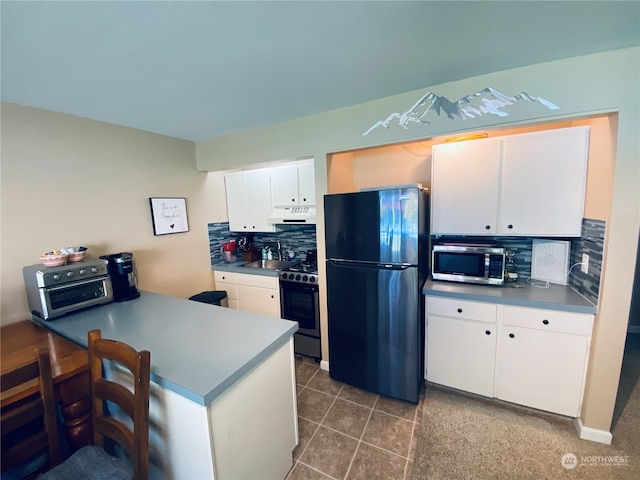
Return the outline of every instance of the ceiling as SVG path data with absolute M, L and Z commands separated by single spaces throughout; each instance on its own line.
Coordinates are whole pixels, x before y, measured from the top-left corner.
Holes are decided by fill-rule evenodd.
M 640 45 L 640 2 L 636 1 L 532 1 L 308 1 L 112 2 L 1 1 L 1 101 L 56 111 L 194 141 L 331 110 L 463 78 L 551 60 Z

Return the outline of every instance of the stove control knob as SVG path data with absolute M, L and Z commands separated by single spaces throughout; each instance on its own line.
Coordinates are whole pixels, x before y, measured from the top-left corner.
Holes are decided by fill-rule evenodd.
M 316 277 L 314 276 L 310 276 L 309 279 L 310 283 L 315 283 L 316 281 Z
M 307 282 L 308 278 L 307 275 L 305 275 L 302 277 L 302 281 Z
M 59 274 L 55 274 L 52 276 L 53 280 L 60 280 L 60 278 L 61 278 Z
M 85 269 L 81 269 L 80 271 L 79 269 L 79 274 L 82 275 L 86 274 L 87 272 L 87 270 Z
M 295 280 L 300 281 L 301 277 L 302 276 L 298 274 L 298 275 L 295 276 Z
M 98 272 L 98 268 L 94 267 L 92 267 L 91 270 L 92 273 L 96 273 Z
M 70 278 L 71 278 L 75 275 L 73 271 L 70 271 L 66 273 L 66 276 Z

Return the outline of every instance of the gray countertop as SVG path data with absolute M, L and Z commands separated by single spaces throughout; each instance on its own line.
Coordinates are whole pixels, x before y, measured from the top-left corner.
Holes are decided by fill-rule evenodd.
M 525 282 L 517 282 L 515 287 L 510 284 L 501 287 L 497 286 L 488 286 L 438 281 L 428 279 L 423 286 L 423 291 L 425 295 L 491 302 L 501 304 L 535 308 L 551 309 L 579 313 L 593 314 L 597 313 L 597 307 L 590 302 L 584 297 L 569 287 L 550 283 L 549 288 L 539 288 Z
M 124 302 L 116 302 L 83 310 L 46 322 L 34 316 L 34 321 L 83 347 L 87 348 L 87 333 L 93 329 L 101 329 L 102 337 L 126 342 L 138 350 L 147 350 L 151 351 L 152 381 L 201 405 L 207 405 L 288 341 L 299 326 L 296 322 L 255 314 L 149 292 L 142 291 L 139 298 Z
M 219 271 L 240 273 L 266 276 L 277 277 L 279 272 L 280 271 L 272 269 L 254 268 L 246 268 L 241 266 L 249 262 L 243 261 L 237 261 L 229 263 L 225 262 L 217 263 L 212 265 L 212 270 Z

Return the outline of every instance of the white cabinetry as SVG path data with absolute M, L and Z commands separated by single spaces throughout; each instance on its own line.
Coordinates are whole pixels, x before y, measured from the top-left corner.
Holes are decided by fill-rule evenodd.
M 233 272 L 214 271 L 216 290 L 227 290 L 229 308 L 266 315 L 280 318 L 280 305 L 279 282 L 277 277 L 237 273 Z
M 425 376 L 428 381 L 474 393 L 573 417 L 579 417 L 583 392 L 593 315 L 532 308 L 498 305 L 487 302 L 475 302 L 446 298 L 426 296 L 427 327 Z
M 554 311 L 504 306 L 503 325 L 500 337 L 500 359 L 496 385 L 496 396 L 504 400 L 573 417 L 579 415 L 584 384 L 592 316 Z
M 313 162 L 305 162 L 307 163 L 274 167 L 270 169 L 271 181 L 272 203 L 274 207 L 283 207 L 315 205 L 315 184 L 313 166 Z
M 275 232 L 275 226 L 268 223 L 267 219 L 272 211 L 270 177 L 268 169 L 257 169 L 225 174 L 225 182 L 230 231 L 239 232 Z
M 246 311 L 276 317 L 280 318 L 280 300 L 278 278 L 266 276 L 246 274 L 237 274 L 239 310 Z
M 237 274 L 232 272 L 228 272 L 214 271 L 215 286 L 217 290 L 223 290 L 227 292 L 228 308 L 239 309 L 238 302 Z
M 446 233 L 455 234 L 495 235 L 497 231 L 497 220 L 501 140 L 492 138 L 474 141 L 460 142 L 437 145 L 433 146 L 432 169 L 432 190 L 431 194 L 432 212 L 432 230 L 434 234 Z
M 428 322 L 427 329 L 427 352 L 426 377 L 428 381 L 486 396 L 493 397 L 496 343 L 496 305 L 429 297 L 427 301 Z
M 580 236 L 584 205 L 588 152 L 589 127 L 573 127 L 532 133 L 437 145 L 433 146 L 432 169 L 432 230 L 433 234 L 466 235 L 554 236 Z

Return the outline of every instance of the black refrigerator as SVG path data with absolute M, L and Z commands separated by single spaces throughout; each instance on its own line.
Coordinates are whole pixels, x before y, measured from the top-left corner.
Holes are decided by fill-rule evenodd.
M 424 305 L 421 290 L 428 273 L 428 195 L 420 186 L 405 185 L 395 187 L 344 194 L 324 195 L 325 233 L 326 237 L 329 361 L 330 377 L 366 390 L 414 403 L 418 402 L 423 379 L 424 349 Z

